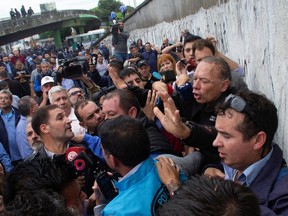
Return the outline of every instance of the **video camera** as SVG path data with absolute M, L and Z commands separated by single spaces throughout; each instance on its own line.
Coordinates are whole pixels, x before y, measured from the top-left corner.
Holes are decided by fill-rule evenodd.
M 84 57 L 75 57 L 77 58 L 69 59 L 61 59 L 58 61 L 59 65 L 59 67 L 58 72 L 61 67 L 62 69 L 61 74 L 63 78 L 72 79 L 76 78 L 81 77 L 83 73 L 82 68 L 80 64 L 81 61 L 86 61 L 86 58 Z
M 176 81 L 176 76 L 174 70 L 168 70 L 166 71 L 162 71 L 160 72 L 162 81 L 167 84 L 168 83 Z
M 98 92 L 94 93 L 91 98 L 99 107 L 103 107 L 102 106 L 100 102 L 101 97 L 116 89 L 117 88 L 113 85 L 109 87 L 104 87 L 100 88 Z
M 116 24 L 111 25 L 112 29 L 112 34 L 117 34 L 119 29 L 119 26 L 116 22 Z

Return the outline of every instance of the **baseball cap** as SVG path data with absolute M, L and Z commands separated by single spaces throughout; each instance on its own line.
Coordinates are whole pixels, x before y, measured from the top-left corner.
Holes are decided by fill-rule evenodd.
M 41 87 L 46 84 L 49 83 L 54 83 L 54 79 L 50 76 L 46 76 L 42 78 L 41 81 Z
M 147 60 L 140 60 L 137 65 L 138 67 L 138 68 L 142 66 L 142 65 L 146 65 L 149 66 L 149 64 L 145 61 Z

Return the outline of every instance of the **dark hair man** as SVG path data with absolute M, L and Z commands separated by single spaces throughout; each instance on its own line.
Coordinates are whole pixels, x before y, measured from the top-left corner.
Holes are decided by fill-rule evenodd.
M 46 193 L 52 195 L 55 193 L 60 195 L 65 203 L 66 207 L 75 209 L 79 214 L 83 215 L 84 213 L 82 204 L 86 196 L 82 191 L 81 193 L 80 187 L 76 181 L 76 175 L 71 169 L 67 169 L 66 164 L 58 163 L 53 162 L 50 158 L 39 158 L 32 160 L 27 160 L 21 163 L 12 170 L 7 177 L 5 181 L 4 193 L 3 197 L 5 205 L 7 205 L 11 208 L 13 208 L 13 203 L 17 202 L 17 198 L 21 197 L 25 197 L 25 194 L 31 196 L 40 192 Z M 46 204 L 42 202 L 43 206 L 37 206 L 42 209 Z M 38 199 L 37 202 L 41 202 Z M 22 204 L 25 205 L 25 202 Z
M 97 133 L 98 126 L 103 123 L 104 119 L 105 119 L 105 115 L 102 111 L 100 107 L 99 107 L 91 100 L 85 100 L 81 101 L 78 101 L 75 105 L 75 114 L 78 120 L 79 120 L 79 124 L 86 129 L 87 129 L 87 132 L 92 135 L 96 135 Z
M 112 36 L 112 40 L 114 43 L 113 45 L 115 49 L 114 54 L 115 52 L 115 58 L 123 63 L 127 60 L 127 41 L 130 35 L 128 31 L 124 30 L 124 23 L 121 19 L 120 21 L 119 19 L 116 31 L 114 33 L 114 27 L 111 28 Z
M 288 170 L 287 165 L 283 157 L 283 153 L 277 144 L 272 142 L 278 126 L 277 110 L 274 104 L 263 95 L 248 91 L 249 92 L 241 92 L 235 95 L 230 94 L 219 108 L 215 126 L 218 132 L 217 136 L 212 145 L 217 147 L 222 162 L 225 179 L 227 179 L 238 182 L 251 188 L 259 200 L 262 215 L 288 215 L 288 189 L 287 185 L 288 179 Z M 206 175 L 213 175 L 213 173 L 207 171 Z
M 75 114 L 79 120 L 81 126 L 87 129 L 91 135 L 98 135 L 99 126 L 103 123 L 104 119 L 108 119 L 115 118 L 122 115 L 127 116 L 138 119 L 142 123 L 146 130 L 148 134 L 150 140 L 151 146 L 151 154 L 155 157 L 162 153 L 172 153 L 172 147 L 158 129 L 157 126 L 142 113 L 138 100 L 135 95 L 131 92 L 127 90 L 118 89 L 107 94 L 104 99 L 103 106 L 103 112 L 93 101 L 89 101 L 89 100 L 76 103 L 75 110 Z M 76 140 L 78 141 L 82 141 L 88 145 L 88 146 L 98 157 L 103 158 L 103 154 L 100 148 L 100 140 L 98 136 L 89 136 L 89 134 L 86 134 L 83 136 Z
M 60 108 L 56 105 L 49 105 L 39 109 L 34 115 L 32 119 L 32 127 L 35 132 L 41 137 L 44 147 L 32 157 L 51 157 L 51 158 L 55 155 L 60 155 L 65 154 L 67 149 L 67 145 L 69 141 L 74 135 L 71 128 L 71 120 L 66 117 L 64 110 Z
M 4 70 L 5 71 L 0 71 L 0 81 L 6 81 L 8 83 L 9 89 L 13 95 L 16 95 L 20 98 L 24 96 L 25 89 L 23 87 L 18 81 L 9 79 L 9 77 L 8 72 Z
M 139 49 L 137 45 L 136 44 L 132 44 L 129 48 L 130 52 L 128 55 L 127 64 L 130 65 L 137 66 L 138 61 L 142 60 L 143 58 L 142 54 L 139 51 Z
M 143 90 L 146 83 L 142 80 L 140 73 L 138 72 L 136 67 L 132 66 L 126 66 L 120 73 L 119 75 L 120 79 L 124 81 L 127 85 L 132 86 L 137 86 Z
M 86 144 L 91 150 L 93 154 L 99 157 L 104 160 L 103 151 L 102 153 L 101 145 L 101 141 L 99 137 L 97 136 L 98 134 L 98 129 L 99 127 L 103 122 L 105 118 L 105 115 L 101 108 L 96 105 L 93 101 L 89 100 L 85 100 L 81 101 L 78 101 L 75 105 L 75 114 L 78 120 L 80 125 L 87 130 L 87 133 L 86 133 L 82 135 L 76 135 L 73 139 L 73 141 L 78 142 L 82 142 Z
M 155 82 L 161 80 L 158 78 L 153 76 L 152 73 L 151 69 L 149 65 L 146 60 L 140 60 L 137 65 L 138 67 L 138 71 L 140 74 L 143 82 L 147 82 L 146 83 L 144 87 L 146 89 L 152 89 L 152 84 Z
M 114 118 L 121 115 L 129 116 L 141 120 L 141 121 L 147 132 L 150 140 L 151 148 L 151 153 L 155 156 L 164 153 L 172 153 L 172 147 L 158 129 L 154 122 L 148 119 L 141 111 L 138 99 L 133 93 L 128 90 L 121 89 L 117 89 L 107 94 L 104 99 L 102 109 L 106 116 L 105 118 L 108 119 Z
M 185 182 L 170 200 L 157 210 L 157 215 L 160 216 L 203 216 L 201 215 L 210 216 L 222 215 L 237 216 L 260 216 L 260 209 L 258 204 L 258 200 L 253 192 L 249 188 L 240 185 L 231 181 L 226 181 L 215 178 L 209 178 L 202 176 L 198 177 L 193 177 Z
M 146 42 L 145 45 L 145 52 L 142 54 L 144 58 L 149 65 L 151 69 L 151 72 L 158 72 L 157 65 L 157 60 L 158 54 L 161 54 L 161 50 L 154 45 L 151 45 L 150 42 Z
M 20 119 L 20 115 L 19 110 L 13 107 L 12 104 L 13 97 L 11 92 L 7 90 L 1 90 L 0 93 L 0 132 L 1 136 L 0 137 L 0 141 L 3 145 L 4 148 L 9 155 L 11 159 L 12 163 L 12 165 L 15 165 L 22 160 L 21 156 L 16 140 L 16 128 L 18 123 Z
M 99 136 L 101 137 L 102 147 L 105 159 L 110 168 L 116 171 L 122 175 L 123 179 L 116 183 L 115 186 L 118 189 L 119 193 L 115 198 L 106 205 L 102 212 L 105 215 L 114 215 L 120 212 L 124 215 L 130 214 L 133 215 L 155 215 L 156 209 L 169 199 L 169 193 L 166 187 L 161 182 L 159 178 L 155 163 L 151 157 L 150 158 L 149 138 L 142 124 L 135 119 L 125 116 L 119 116 L 119 117 L 105 121 L 99 131 Z
M 14 66 L 10 61 L 8 56 L 6 55 L 3 56 L 3 60 L 2 64 L 6 67 L 5 68 L 8 73 L 9 77 L 9 79 L 13 80 L 14 78 L 12 71 L 14 70 Z

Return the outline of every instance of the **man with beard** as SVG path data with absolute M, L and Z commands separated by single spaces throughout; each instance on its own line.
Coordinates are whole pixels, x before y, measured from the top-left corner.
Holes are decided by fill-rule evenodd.
M 161 50 L 158 48 L 154 46 L 156 45 L 151 45 L 150 42 L 146 42 L 145 45 L 145 52 L 143 52 L 143 56 L 146 61 L 150 67 L 151 68 L 151 72 L 158 72 L 157 65 L 157 60 L 158 54 L 161 54 Z
M 42 108 L 39 108 L 37 112 L 33 115 L 32 122 L 32 127 L 36 134 L 38 134 L 42 140 L 43 146 L 41 149 L 30 157 L 27 158 L 32 159 L 39 157 L 46 157 L 55 158 L 55 156 L 64 156 L 65 160 L 65 154 L 67 149 L 69 145 L 69 140 L 74 136 L 71 125 L 71 120 L 65 115 L 65 111 L 54 104 L 55 105 L 48 105 Z
M 112 35 L 112 42 L 115 49 L 115 58 L 123 63 L 127 60 L 127 41 L 129 37 L 129 32 L 125 30 L 124 29 L 124 22 L 120 20 L 119 20 L 117 25 L 114 27 L 114 25 L 111 29 Z M 117 26 L 117 29 L 116 27 Z
M 93 153 L 99 157 L 104 160 L 104 158 L 100 144 L 100 139 L 97 132 L 98 126 L 102 124 L 105 118 L 105 114 L 104 113 L 93 101 L 89 100 L 84 100 L 82 101 L 78 101 L 75 105 L 75 114 L 78 120 L 80 125 L 87 130 L 87 133 L 75 136 L 72 141 L 78 142 L 82 142 L 86 144 L 91 149 Z
M 85 100 L 85 94 L 83 90 L 84 89 L 82 89 L 78 87 L 73 87 L 68 90 L 68 95 L 71 103 L 74 108 L 76 102 L 79 101 Z
M 39 135 L 43 143 L 43 147 L 37 152 L 27 159 L 29 160 L 33 160 L 36 158 L 50 157 L 56 162 L 60 162 L 66 161 L 66 152 L 69 147 L 85 147 L 85 146 L 72 143 L 70 141 L 74 136 L 71 124 L 72 120 L 68 118 L 64 110 L 55 104 L 49 105 L 39 109 L 34 115 L 32 119 L 32 127 L 35 133 Z M 84 173 L 78 176 L 77 181 L 83 190 L 84 190 L 89 196 L 92 192 L 91 188 L 93 184 L 94 178 L 91 178 L 91 174 L 93 174 L 88 168 Z M 85 151 L 90 159 L 90 153 L 86 148 Z
M 38 152 L 42 147 L 43 146 L 40 136 L 37 134 L 35 132 L 32 127 L 31 123 L 31 119 L 27 121 L 26 130 L 27 141 L 28 143 L 34 151 L 34 152 Z

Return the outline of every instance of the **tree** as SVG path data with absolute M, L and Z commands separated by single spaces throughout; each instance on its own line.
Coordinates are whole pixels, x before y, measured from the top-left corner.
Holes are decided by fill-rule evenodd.
M 61 29 L 60 30 L 60 36 L 62 40 L 67 36 L 70 36 L 71 34 L 71 29 L 69 28 L 63 28 Z M 40 34 L 39 34 L 41 39 L 50 38 L 54 37 L 53 36 L 53 31 L 46 31 L 48 32 L 44 32 Z
M 108 22 L 109 22 L 109 17 L 111 12 L 113 11 L 118 12 L 120 7 L 122 3 L 114 0 L 99 0 L 98 5 L 99 6 L 91 10 L 94 11 L 95 11 L 97 15 L 101 20 L 101 21 Z

